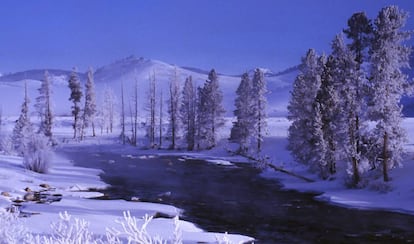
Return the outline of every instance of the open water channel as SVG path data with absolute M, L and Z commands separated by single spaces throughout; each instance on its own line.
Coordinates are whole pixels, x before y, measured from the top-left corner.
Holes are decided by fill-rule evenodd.
M 110 144 L 99 147 L 77 147 L 60 149 L 66 156 L 74 161 L 76 165 L 85 167 L 98 168 L 104 170 L 101 179 L 112 186 L 104 191 L 108 199 L 124 199 L 129 200 L 133 197 L 138 197 L 143 201 L 171 204 L 184 210 L 182 219 L 192 222 L 208 231 L 236 233 L 252 236 L 257 239 L 257 243 L 407 243 L 414 242 L 414 216 L 383 211 L 370 211 L 342 208 L 314 200 L 314 194 L 309 194 L 283 190 L 279 182 L 262 178 L 259 171 L 245 164 L 235 164 L 235 166 L 219 166 L 203 161 L 170 156 L 140 158 L 133 155 L 125 155 L 109 152 Z

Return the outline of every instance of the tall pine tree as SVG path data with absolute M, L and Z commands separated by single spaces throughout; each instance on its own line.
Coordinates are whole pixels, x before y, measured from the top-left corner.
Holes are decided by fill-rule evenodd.
M 337 92 L 337 86 L 334 75 L 335 65 L 335 60 L 333 56 L 329 56 L 326 62 L 322 58 L 319 62 L 323 67 L 321 75 L 321 84 L 315 99 L 315 113 L 316 125 L 321 126 L 316 130 L 320 130 L 323 142 L 319 142 L 323 145 L 321 150 L 315 150 L 314 154 L 323 154 L 320 158 L 321 160 L 317 163 L 320 165 L 322 178 L 325 178 L 336 173 L 336 161 L 338 157 L 337 146 L 337 139 L 338 135 L 337 130 L 341 113 L 340 102 Z
M 294 82 L 290 100 L 288 106 L 288 119 L 292 122 L 288 130 L 288 148 L 297 161 L 306 164 L 310 164 L 315 148 L 313 133 L 308 129 L 314 127 L 314 102 L 321 84 L 321 69 L 316 52 L 312 49 L 310 49 L 302 60 L 302 62 L 299 68 L 299 73 Z
M 222 104 L 223 98 L 222 92 L 219 87 L 218 77 L 214 69 L 212 69 L 209 74 L 204 86 L 199 90 L 198 117 L 199 118 L 200 134 L 199 136 L 200 142 L 204 148 L 210 149 L 216 146 L 217 140 L 217 135 L 218 129 L 224 125 L 224 115 L 225 111 Z
M 29 106 L 30 102 L 27 91 L 27 83 L 25 83 L 24 92 L 24 100 L 21 107 L 21 112 L 19 117 L 16 123 L 12 133 L 12 140 L 13 148 L 19 155 L 23 155 L 25 153 L 28 140 L 28 138 L 32 136 L 34 132 L 33 133 L 33 128 L 32 124 L 30 120 L 29 111 Z
M 37 111 L 40 118 L 39 132 L 47 137 L 50 143 L 53 143 L 52 134 L 53 121 L 52 104 L 51 98 L 52 94 L 50 79 L 48 71 L 45 71 L 44 78 L 41 82 L 41 87 L 37 90 L 39 91 L 39 95 L 36 99 L 35 107 Z
M 91 125 L 92 129 L 92 136 L 96 137 L 95 130 L 95 116 L 97 112 L 96 104 L 96 100 L 95 87 L 93 73 L 92 68 L 89 68 L 87 76 L 87 80 L 85 84 L 85 104 L 83 112 L 82 135 L 83 137 L 84 132 L 83 130 Z
M 253 136 L 256 123 L 255 113 L 254 109 L 256 98 L 256 96 L 253 96 L 253 85 L 248 73 L 244 73 L 241 78 L 240 84 L 236 92 L 237 96 L 235 100 L 235 106 L 234 115 L 236 116 L 236 120 L 233 124 L 231 131 L 230 141 L 231 140 L 239 144 L 239 152 L 243 154 L 247 153 L 251 143 L 251 139 Z
M 402 43 L 410 38 L 410 32 L 402 30 L 407 20 L 408 14 L 400 9 L 396 6 L 390 6 L 382 9 L 375 20 L 375 24 L 374 37 L 371 52 L 371 84 L 372 92 L 370 114 L 370 119 L 376 122 L 375 133 L 375 141 L 381 149 L 381 161 L 383 177 L 384 181 L 389 181 L 389 176 L 388 171 L 400 164 L 403 148 L 403 144 L 405 137 L 405 133 L 401 125 L 402 118 L 400 100 L 402 96 L 410 85 L 405 74 L 400 70 L 403 68 L 408 68 L 411 49 Z
M 361 160 L 367 160 L 365 142 L 367 137 L 366 124 L 367 124 L 365 91 L 367 86 L 366 76 L 360 68 L 354 53 L 345 43 L 342 35 L 337 35 L 332 44 L 332 55 L 335 59 L 334 78 L 338 84 L 338 94 L 340 101 L 341 115 L 338 126 L 338 142 L 343 150 L 345 159 L 349 162 L 349 173 L 352 179 L 352 183 L 355 187 L 360 181 L 360 168 Z
M 191 151 L 195 148 L 196 126 L 196 90 L 193 83 L 191 75 L 185 79 L 185 81 L 182 93 L 182 100 L 180 108 L 180 115 L 183 126 L 184 133 L 187 146 L 187 150 Z
M 252 118 L 256 120 L 254 124 L 255 131 L 254 132 L 254 136 L 256 140 L 257 146 L 257 152 L 260 152 L 262 148 L 262 145 L 266 131 L 267 124 L 266 121 L 267 116 L 266 111 L 267 100 L 266 95 L 268 91 L 264 77 L 264 73 L 261 69 L 257 68 L 254 73 L 252 81 L 252 89 L 254 96 L 253 111 L 254 113 Z
M 81 99 L 83 94 L 82 94 L 80 81 L 76 72 L 76 69 L 73 69 L 68 82 L 69 83 L 68 85 L 71 91 L 69 100 L 73 102 L 72 109 L 72 114 L 74 118 L 74 122 L 73 122 L 72 126 L 74 130 L 74 134 L 73 138 L 77 138 L 79 130 L 80 130 L 80 117 L 81 109 L 80 105 Z

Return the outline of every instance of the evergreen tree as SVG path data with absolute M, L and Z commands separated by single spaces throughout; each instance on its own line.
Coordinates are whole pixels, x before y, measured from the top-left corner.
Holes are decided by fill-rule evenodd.
M 76 72 L 76 69 L 73 69 L 68 82 L 69 83 L 68 85 L 71 91 L 70 97 L 69 100 L 73 102 L 72 109 L 72 114 L 74 118 L 73 126 L 74 132 L 74 137 L 72 138 L 77 138 L 78 134 L 79 133 L 77 133 L 80 128 L 80 123 L 79 118 L 81 110 L 80 105 L 81 100 L 82 96 L 81 85 L 78 76 Z
M 360 173 L 358 170 L 361 161 L 368 157 L 368 151 L 365 141 L 367 141 L 367 133 L 365 129 L 365 123 L 367 119 L 366 114 L 365 116 L 367 95 L 369 95 L 369 86 L 367 86 L 369 77 L 369 71 L 365 68 L 369 62 L 369 50 L 372 42 L 373 34 L 373 29 L 372 24 L 364 12 L 359 12 L 352 15 L 348 22 L 348 28 L 343 31 L 351 41 L 348 45 L 348 50 L 339 45 L 344 45 L 342 40 L 337 40 L 337 51 L 342 52 L 343 57 L 335 56 L 342 61 L 339 63 L 343 66 L 338 68 L 338 70 L 343 69 L 341 73 L 347 73 L 345 78 L 342 74 L 340 78 L 345 83 L 342 91 L 343 95 L 345 112 L 347 116 L 348 131 L 347 135 L 349 143 L 348 146 L 344 144 L 352 163 L 352 171 L 353 184 L 357 185 L 360 179 Z M 355 62 L 349 60 L 350 56 L 349 51 L 354 58 Z M 343 92 L 348 90 L 349 95 Z M 333 48 L 335 53 L 335 46 Z
M 237 96 L 235 100 L 235 104 L 236 110 L 234 110 L 234 115 L 236 116 L 236 120 L 233 125 L 231 132 L 230 140 L 234 141 L 240 145 L 239 152 L 243 154 L 247 152 L 249 147 L 251 143 L 251 138 L 253 137 L 256 119 L 254 117 L 255 113 L 254 108 L 256 98 L 253 94 L 253 85 L 248 73 L 244 73 L 241 78 L 240 84 L 236 92 Z
M 329 174 L 336 174 L 336 161 L 338 157 L 337 146 L 337 141 L 338 135 L 337 130 L 339 122 L 340 116 L 342 112 L 340 108 L 340 101 L 337 92 L 337 86 L 334 75 L 335 67 L 335 60 L 333 56 L 329 56 L 325 63 L 322 57 L 319 64 L 324 66 L 321 75 L 321 84 L 315 99 L 315 123 L 318 127 L 316 133 L 318 138 L 322 137 L 318 140 L 322 147 L 314 152 L 316 154 L 322 154 L 318 163 L 321 169 L 321 174 L 323 178 L 327 178 Z M 317 134 L 321 133 L 321 135 Z
M 349 47 L 345 45 L 342 35 L 337 35 L 332 44 L 332 55 L 335 59 L 334 78 L 338 84 L 337 90 L 340 101 L 340 106 L 342 111 L 337 130 L 338 132 L 338 141 L 345 155 L 341 155 L 346 158 L 350 164 L 349 167 L 349 173 L 352 178 L 353 185 L 356 186 L 360 180 L 360 171 L 359 171 L 361 160 L 367 159 L 367 152 L 365 143 L 367 135 L 366 128 L 367 119 L 366 112 L 366 101 L 365 96 L 367 84 L 366 76 L 355 58 L 356 54 Z
M 205 91 L 202 87 L 198 87 L 197 89 L 196 112 L 196 139 L 197 149 L 199 150 L 203 148 L 203 144 L 205 144 L 208 125 L 208 120 L 206 116 L 207 112 L 207 97 L 205 93 Z
M 313 152 L 315 151 L 314 139 L 309 128 L 313 128 L 314 112 L 314 104 L 321 82 L 320 70 L 321 70 L 317 55 L 313 49 L 310 49 L 302 60 L 302 63 L 299 67 L 299 73 L 294 82 L 290 100 L 288 106 L 288 119 L 292 122 L 288 130 L 289 133 L 288 138 L 288 148 L 296 160 L 301 163 L 310 164 Z
M 48 70 L 44 74 L 44 79 L 41 83 L 41 87 L 38 90 L 40 95 L 36 99 L 35 107 L 37 111 L 40 118 L 39 132 L 47 137 L 50 143 L 53 143 L 52 134 L 53 121 L 53 117 L 51 99 L 52 92 L 51 87 Z
M 173 76 L 169 86 L 169 94 L 170 96 L 168 101 L 169 105 L 168 109 L 169 119 L 168 136 L 171 140 L 170 150 L 171 149 L 175 149 L 176 147 L 176 139 L 177 141 L 180 126 L 179 122 L 180 122 L 179 118 L 180 104 L 180 86 L 178 78 L 177 69 L 178 68 L 175 68 Z
M 210 149 L 216 146 L 217 135 L 217 131 L 220 127 L 224 125 L 224 120 L 223 116 L 225 111 L 222 105 L 223 96 L 221 91 L 219 87 L 218 78 L 216 73 L 214 69 L 208 74 L 208 80 L 205 82 L 203 87 L 199 89 L 198 96 L 199 94 L 198 107 L 198 117 L 199 121 L 198 126 L 200 126 L 199 133 L 199 139 L 202 147 Z
M 12 141 L 14 150 L 20 155 L 24 155 L 23 154 L 26 150 L 27 143 L 28 139 L 33 133 L 33 129 L 29 114 L 29 105 L 30 101 L 27 92 L 27 83 L 25 83 L 25 90 L 24 100 L 21 107 L 21 112 L 13 130 L 12 137 Z
M 329 171 L 330 152 L 329 154 L 330 149 L 330 145 L 325 136 L 326 125 L 324 121 L 322 107 L 323 105 L 320 103 L 315 101 L 313 109 L 314 109 L 314 115 L 311 122 L 311 127 L 307 128 L 312 135 L 311 140 L 312 144 L 311 151 L 310 155 L 308 155 L 309 159 L 309 164 L 312 170 L 318 172 L 323 179 L 327 178 L 329 174 L 328 169 Z
M 254 73 L 252 81 L 253 85 L 253 89 L 252 89 L 254 96 L 253 113 L 254 111 L 253 119 L 256 120 L 254 125 L 255 129 L 254 135 L 256 139 L 257 143 L 257 151 L 260 152 L 262 148 L 263 139 L 266 132 L 267 125 L 266 120 L 267 116 L 266 111 L 267 100 L 266 96 L 267 90 L 266 83 L 264 77 L 263 71 L 257 68 Z
M 182 123 L 184 126 L 184 130 L 185 138 L 187 145 L 187 150 L 192 151 L 195 145 L 196 127 L 196 90 L 194 87 L 191 76 L 186 78 L 182 93 L 182 100 L 180 108 L 180 115 Z
M 85 84 L 85 104 L 83 112 L 83 122 L 82 137 L 83 135 L 83 130 L 91 125 L 92 129 L 92 136 L 96 137 L 95 130 L 95 116 L 97 112 L 96 103 L 95 87 L 92 68 L 89 68 L 87 76 L 87 80 Z
M 348 45 L 350 50 L 355 54 L 355 60 L 357 63 L 357 68 L 361 69 L 362 64 L 369 61 L 369 57 L 368 52 L 371 42 L 373 35 L 373 28 L 370 20 L 369 20 L 364 12 L 358 12 L 354 13 L 348 21 L 348 28 L 343 31 L 346 35 L 351 41 Z
M 374 37 L 371 52 L 371 80 L 372 94 L 370 112 L 370 119 L 376 122 L 375 133 L 375 141 L 381 149 L 381 160 L 383 177 L 384 181 L 389 181 L 388 171 L 400 164 L 405 134 L 401 125 L 402 118 L 400 100 L 402 96 L 410 85 L 407 80 L 407 76 L 400 69 L 409 67 L 409 56 L 412 50 L 402 43 L 410 38 L 410 32 L 401 30 L 405 25 L 408 14 L 400 9 L 396 6 L 390 6 L 382 9 L 375 20 L 375 24 Z

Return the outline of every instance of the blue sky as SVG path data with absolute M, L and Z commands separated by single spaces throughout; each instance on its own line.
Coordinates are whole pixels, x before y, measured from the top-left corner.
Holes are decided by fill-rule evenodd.
M 97 67 L 131 55 L 161 60 L 168 63 L 205 69 L 216 68 L 220 73 L 237 74 L 257 66 L 269 68 L 278 71 L 297 64 L 308 48 L 314 48 L 319 52 L 329 52 L 331 39 L 346 26 L 347 20 L 354 12 L 365 11 L 370 18 L 374 18 L 382 7 L 392 4 L 396 4 L 414 16 L 414 3 L 410 0 L 391 1 L 379 0 L 118 0 L 1 0 L 0 7 L 0 72 L 13 72 L 36 68 L 57 68 L 70 69 L 75 66 L 84 71 L 88 66 Z M 407 29 L 414 29 L 414 17 L 409 19 Z

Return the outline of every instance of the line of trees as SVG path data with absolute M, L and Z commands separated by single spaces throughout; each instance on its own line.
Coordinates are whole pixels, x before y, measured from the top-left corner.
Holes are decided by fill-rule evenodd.
M 347 162 L 346 170 L 354 187 L 360 184 L 363 173 L 369 171 L 380 172 L 384 181 L 390 181 L 388 171 L 401 164 L 402 146 L 405 139 L 405 133 L 401 126 L 402 117 L 400 100 L 402 96 L 411 92 L 412 85 L 401 69 L 409 67 L 408 60 L 412 50 L 403 43 L 410 38 L 410 32 L 402 30 L 409 15 L 395 6 L 390 6 L 382 9 L 373 21 L 367 18 L 366 13 L 355 13 L 348 21 L 348 27 L 332 41 L 332 53 L 328 56 L 316 54 L 315 50 L 310 49 L 302 60 L 299 74 L 295 80 L 288 109 L 290 119 L 292 123 L 289 129 L 289 149 L 297 161 L 307 164 L 324 178 L 329 178 L 337 172 L 337 162 Z
M 243 154 L 250 154 L 254 148 L 257 153 L 261 153 L 263 140 L 266 131 L 266 108 L 267 100 L 266 96 L 267 92 L 266 84 L 263 71 L 257 68 L 254 72 L 252 80 L 250 79 L 249 74 L 245 73 L 242 75 L 240 84 L 236 92 L 237 96 L 235 100 L 235 106 L 234 115 L 236 116 L 236 120 L 233 124 L 231 131 L 230 140 L 239 144 L 239 148 L 238 153 Z M 252 146 L 253 143 L 256 146 Z
M 168 125 L 166 137 L 170 143 L 168 149 L 175 149 L 180 146 L 180 141 L 184 141 L 188 150 L 201 149 L 210 149 L 216 146 L 218 129 L 224 125 L 224 115 L 225 111 L 222 105 L 223 96 L 219 86 L 218 77 L 214 69 L 209 73 L 208 78 L 202 87 L 196 87 L 191 76 L 187 77 L 184 84 L 183 89 L 181 89 L 177 69 L 175 69 L 170 81 L 169 88 L 169 96 L 167 100 L 168 108 Z M 146 128 L 149 148 L 160 148 L 162 143 L 163 133 L 163 127 L 162 94 L 161 92 L 158 100 L 156 94 L 156 82 L 155 73 L 149 76 L 149 87 L 146 110 L 148 114 L 148 118 L 146 124 Z M 159 122 L 157 126 L 157 104 L 159 105 L 158 114 Z M 158 134 L 159 141 L 157 143 L 157 128 L 159 129 Z M 120 121 L 125 121 L 125 113 Z
M 68 80 L 68 86 L 70 90 L 70 95 L 69 99 L 72 103 L 71 112 L 73 119 L 72 127 L 73 129 L 73 138 L 76 139 L 83 140 L 87 132 L 87 128 L 91 128 L 91 133 L 94 138 L 97 135 L 96 130 L 98 126 L 100 128 L 101 134 L 105 131 L 108 133 L 112 133 L 115 125 L 115 121 L 117 117 L 116 112 L 116 96 L 112 89 L 105 87 L 103 93 L 103 100 L 100 107 L 97 106 L 95 86 L 93 72 L 92 68 L 89 68 L 87 74 L 87 78 L 85 83 L 84 92 L 78 75 L 74 68 Z M 84 98 L 84 105 L 81 104 L 83 96 Z

